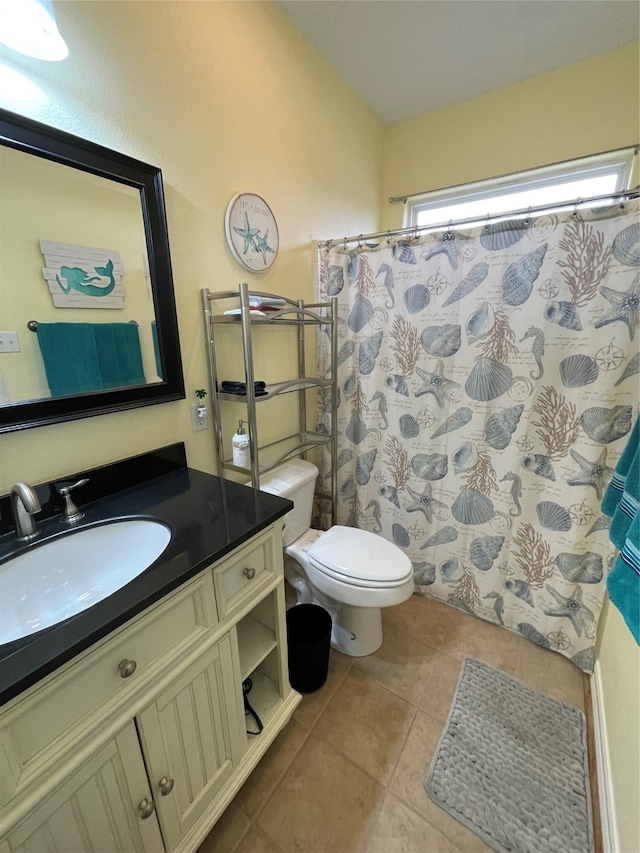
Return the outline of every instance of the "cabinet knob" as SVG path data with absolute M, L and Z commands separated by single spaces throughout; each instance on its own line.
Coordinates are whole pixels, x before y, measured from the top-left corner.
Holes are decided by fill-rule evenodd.
M 249 580 L 253 579 L 255 577 L 256 571 L 254 568 L 251 568 L 247 567 L 243 569 L 243 575 Z
M 139 803 L 138 807 L 140 814 L 141 819 L 147 819 L 154 813 L 155 807 L 153 800 L 149 800 L 145 798 Z
M 121 678 L 129 678 L 135 671 L 137 667 L 137 661 L 124 659 L 118 665 L 120 672 Z
M 160 792 L 162 796 L 166 796 L 173 790 L 174 786 L 174 780 L 164 776 L 158 782 Z

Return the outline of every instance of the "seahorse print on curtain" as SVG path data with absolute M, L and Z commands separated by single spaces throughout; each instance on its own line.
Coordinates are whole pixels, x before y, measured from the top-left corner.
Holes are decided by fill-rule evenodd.
M 587 673 L 593 669 L 595 636 L 612 554 L 600 502 L 638 407 L 639 370 L 640 234 L 637 200 L 624 206 L 493 223 L 474 229 L 461 228 L 410 240 L 384 240 L 377 246 L 319 250 L 319 297 L 339 296 L 338 521 L 378 533 L 401 547 L 413 561 L 416 590 L 517 632 L 540 645 L 563 653 Z M 329 338 L 319 335 L 320 369 L 328 370 Z M 329 460 L 325 458 L 323 475 L 329 483 Z M 319 405 L 320 429 L 327 416 Z

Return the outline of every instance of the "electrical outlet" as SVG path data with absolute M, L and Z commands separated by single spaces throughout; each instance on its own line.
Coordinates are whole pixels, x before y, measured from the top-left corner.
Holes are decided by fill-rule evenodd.
M 20 352 L 20 346 L 17 332 L 0 332 L 0 353 L 9 352 Z
M 205 408 L 203 417 L 199 417 L 198 410 L 202 408 L 201 404 L 193 404 L 190 406 L 192 426 L 193 431 L 195 432 L 207 429 L 208 425 L 208 412 Z

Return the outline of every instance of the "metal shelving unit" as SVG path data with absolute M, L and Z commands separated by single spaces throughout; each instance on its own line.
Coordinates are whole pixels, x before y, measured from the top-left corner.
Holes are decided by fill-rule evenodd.
M 331 494 L 320 496 L 331 501 L 332 523 L 336 524 L 337 468 L 337 403 L 336 370 L 338 345 L 337 330 L 337 297 L 325 303 L 308 303 L 290 300 L 277 294 L 249 290 L 248 284 L 240 283 L 237 290 L 215 291 L 203 288 L 201 292 L 211 385 L 211 412 L 218 463 L 218 475 L 224 478 L 229 471 L 248 475 L 254 488 L 260 488 L 260 476 L 286 460 L 298 456 L 305 456 L 312 449 L 328 445 L 331 459 Z M 254 328 L 258 327 L 292 326 L 297 327 L 298 375 L 266 386 L 266 394 L 255 396 L 254 351 L 253 344 Z M 217 326 L 238 326 L 242 341 L 246 395 L 221 393 L 217 360 L 215 330 Z M 261 445 L 257 427 L 256 407 L 284 394 L 298 394 L 298 430 Z M 228 402 L 245 402 L 250 443 L 250 469 L 237 467 L 224 453 L 223 430 L 220 405 Z M 305 328 L 327 326 L 331 335 L 331 375 L 329 379 L 307 375 L 305 360 Z M 307 390 L 329 388 L 331 403 L 331 429 L 329 434 L 307 430 Z M 284 300 L 283 307 L 264 315 L 252 313 L 250 296 Z M 215 313 L 216 303 L 223 300 L 240 311 L 235 314 Z

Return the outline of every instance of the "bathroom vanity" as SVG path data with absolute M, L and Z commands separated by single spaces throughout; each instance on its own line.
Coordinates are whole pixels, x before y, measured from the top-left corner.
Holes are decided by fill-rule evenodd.
M 82 526 L 120 518 L 154 518 L 171 527 L 172 538 L 166 550 L 150 568 L 111 596 L 79 614 L 20 643 L 0 648 L 0 851 L 125 852 L 195 851 L 301 700 L 288 682 L 281 531 L 283 515 L 292 507 L 288 501 L 182 466 L 178 449 L 176 465 L 172 454 L 168 472 L 158 475 L 153 462 L 137 456 L 131 485 L 88 504 Z M 265 727 L 259 733 L 252 716 L 244 717 L 243 682 L 250 677 L 252 685 L 248 698 Z M 44 536 L 60 522 L 54 513 L 39 524 Z M 94 483 L 110 481 L 105 468 L 94 473 Z M 160 468 L 167 470 L 166 453 Z

